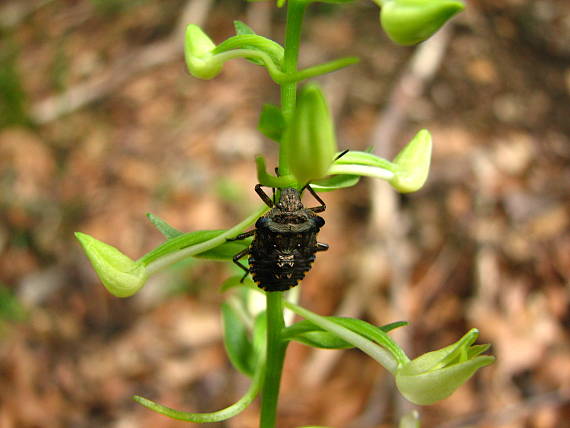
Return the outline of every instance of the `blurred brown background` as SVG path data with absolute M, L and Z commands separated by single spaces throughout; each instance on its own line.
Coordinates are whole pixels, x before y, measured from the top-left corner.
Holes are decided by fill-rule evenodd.
M 143 214 L 150 211 L 183 231 L 229 227 L 257 207 L 253 155 L 262 152 L 275 162 L 275 144 L 264 140 L 255 129 L 260 105 L 278 100 L 278 91 L 262 69 L 244 61 L 227 62 L 221 77 L 201 82 L 185 74 L 180 30 L 189 22 L 201 24 L 217 43 L 232 34 L 232 19 L 244 20 L 258 32 L 281 41 L 284 14 L 271 2 L 192 0 L 3 0 L 0 11 L 0 427 L 180 427 L 189 425 L 153 414 L 129 400 L 136 393 L 187 411 L 210 411 L 226 406 L 243 392 L 248 382 L 228 365 L 221 342 L 218 286 L 234 269 L 228 264 L 192 261 L 182 263 L 154 278 L 136 298 L 116 299 L 99 284 L 71 232 L 80 230 L 115 246 L 136 259 L 162 241 Z M 319 313 L 357 316 L 377 324 L 406 319 L 411 325 L 395 334 L 413 356 L 452 343 L 472 326 L 481 329 L 481 343 L 492 343 L 497 363 L 483 370 L 446 401 L 421 409 L 424 428 L 474 427 L 547 428 L 570 426 L 570 205 L 570 3 L 565 0 L 468 1 L 468 9 L 443 33 L 418 49 L 393 46 L 379 28 L 377 7 L 364 0 L 341 8 L 317 3 L 307 18 L 301 63 L 308 65 L 354 53 L 363 59 L 359 65 L 320 79 L 336 115 L 340 148 L 362 149 L 374 144 L 378 153 L 390 159 L 419 128 L 430 128 L 435 142 L 431 176 L 424 189 L 414 195 L 397 195 L 383 183 L 363 179 L 357 187 L 324 195 L 328 208 L 321 240 L 330 244 L 303 284 L 303 304 Z M 280 428 L 314 424 L 344 428 L 395 427 L 398 413 L 406 409 L 385 372 L 358 351 L 315 351 L 295 344 L 289 348 L 280 407 Z M 234 419 L 214 427 L 256 427 L 256 404 Z

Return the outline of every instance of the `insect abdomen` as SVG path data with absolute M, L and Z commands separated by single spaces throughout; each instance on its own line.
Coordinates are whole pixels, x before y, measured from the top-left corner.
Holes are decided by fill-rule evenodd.
M 305 257 L 298 255 L 283 255 L 277 254 L 270 256 L 256 257 L 256 254 L 252 253 L 249 259 L 250 270 L 253 279 L 259 287 L 267 291 L 285 291 L 295 286 L 304 278 L 305 274 L 310 269 L 315 257 L 313 253 Z

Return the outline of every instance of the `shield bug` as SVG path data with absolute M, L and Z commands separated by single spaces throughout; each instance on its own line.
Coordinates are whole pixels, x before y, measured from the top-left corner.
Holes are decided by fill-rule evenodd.
M 284 188 L 280 190 L 279 200 L 275 202 L 275 188 L 272 200 L 263 190 L 262 184 L 255 185 L 255 191 L 271 210 L 256 221 L 255 229 L 239 235 L 231 240 L 239 240 L 255 236 L 250 246 L 234 256 L 233 261 L 246 272 L 242 280 L 250 273 L 258 286 L 266 291 L 284 291 L 296 286 L 310 269 L 317 251 L 324 251 L 329 248 L 327 244 L 317 242 L 317 234 L 326 221 L 316 214 L 325 211 L 326 207 L 324 202 L 309 185 L 305 187 L 321 205 L 306 209 L 301 202 L 301 193 L 294 188 Z M 248 254 L 249 268 L 242 264 L 239 260 Z

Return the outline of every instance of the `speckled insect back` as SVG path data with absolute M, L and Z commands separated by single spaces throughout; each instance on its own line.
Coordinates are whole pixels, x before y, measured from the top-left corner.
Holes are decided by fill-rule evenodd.
M 245 271 L 244 280 L 249 272 L 258 286 L 266 291 L 284 291 L 296 286 L 310 269 L 315 259 L 315 252 L 324 251 L 328 249 L 328 245 L 317 242 L 317 234 L 325 222 L 317 213 L 324 211 L 327 207 L 310 186 L 306 187 L 309 191 L 321 205 L 311 208 L 306 208 L 302 205 L 300 192 L 293 188 L 282 188 L 279 200 L 276 204 L 261 188 L 259 184 L 254 188 L 263 201 L 272 208 L 268 213 L 258 219 L 254 230 L 238 235 L 235 239 L 242 239 L 253 235 L 254 239 L 250 247 L 235 255 L 233 261 Z M 249 269 L 238 260 L 249 254 Z

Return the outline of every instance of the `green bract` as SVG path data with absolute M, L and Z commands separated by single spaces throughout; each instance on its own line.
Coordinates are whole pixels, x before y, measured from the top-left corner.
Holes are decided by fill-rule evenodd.
M 222 63 L 211 60 L 212 56 L 212 51 L 217 47 L 214 43 L 203 31 L 199 26 L 191 24 L 186 27 L 184 52 L 187 68 L 190 74 L 197 78 L 204 79 L 211 79 L 217 76 L 220 72 L 222 68 Z
M 336 153 L 336 142 L 333 124 L 327 103 L 319 87 L 315 84 L 306 85 L 300 92 L 295 112 L 290 125 L 286 133 L 284 144 L 288 144 L 290 170 L 301 185 L 326 176 Z
M 448 397 L 460 386 L 464 383 L 480 368 L 491 364 L 496 359 L 492 356 L 480 355 L 488 349 L 490 345 L 478 345 L 472 346 L 479 334 L 478 329 L 472 329 L 456 343 L 436 351 L 427 353 L 406 364 L 399 366 L 396 372 L 396 383 L 399 390 L 406 399 L 418 405 L 429 405 Z
M 144 266 L 142 263 L 134 261 L 115 248 L 88 235 L 83 233 L 77 232 L 75 235 L 82 246 L 100 280 L 110 293 L 118 297 L 128 297 L 136 293 L 144 284 L 147 278 L 147 274 Z
M 447 0 L 385 0 L 381 6 L 380 19 L 382 27 L 390 38 L 396 43 L 404 45 L 412 45 L 425 40 L 435 33 L 441 27 L 452 17 L 464 9 L 464 5 L 461 1 Z

